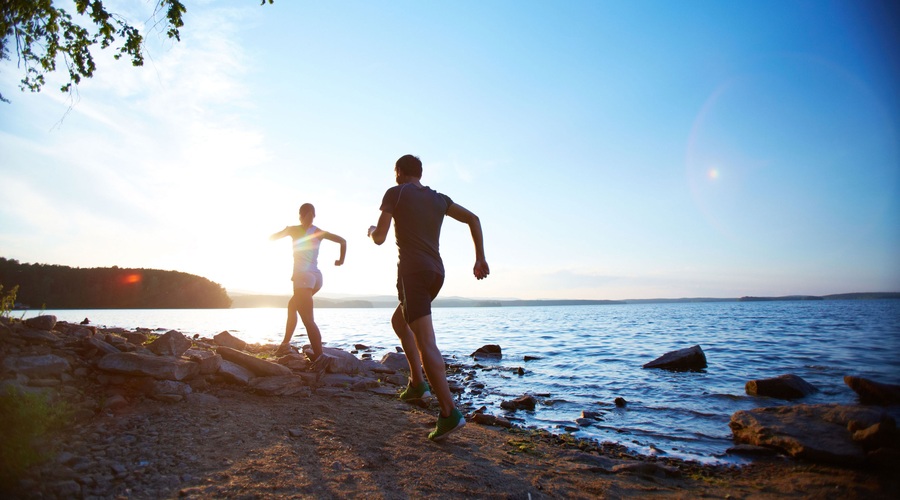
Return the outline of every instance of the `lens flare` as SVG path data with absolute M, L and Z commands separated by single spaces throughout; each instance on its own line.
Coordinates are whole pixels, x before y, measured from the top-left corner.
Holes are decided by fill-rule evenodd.
M 135 284 L 141 282 L 142 278 L 141 274 L 135 273 L 131 273 L 126 275 L 121 279 L 124 284 Z

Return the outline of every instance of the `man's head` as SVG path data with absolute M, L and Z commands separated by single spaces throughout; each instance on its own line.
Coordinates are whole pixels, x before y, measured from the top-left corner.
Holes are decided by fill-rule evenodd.
M 398 184 L 401 176 L 410 177 L 417 179 L 421 179 L 422 173 L 422 162 L 418 157 L 407 154 L 398 159 L 395 165 L 395 173 L 398 179 Z

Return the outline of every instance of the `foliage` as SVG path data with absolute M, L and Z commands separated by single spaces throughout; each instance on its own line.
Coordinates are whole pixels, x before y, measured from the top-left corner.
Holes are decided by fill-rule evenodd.
M 24 68 L 25 75 L 21 82 L 22 90 L 40 91 L 45 83 L 45 74 L 57 70 L 57 60 L 63 59 L 70 80 L 59 89 L 64 92 L 72 92 L 82 79 L 92 77 L 96 67 L 91 50 L 96 46 L 105 49 L 115 45 L 115 59 L 129 58 L 133 66 L 142 66 L 144 61 L 143 33 L 132 22 L 108 10 L 102 0 L 74 0 L 77 19 L 65 9 L 54 5 L 54 0 L 1 0 L 0 5 L 0 60 L 10 59 L 10 45 L 14 43 L 19 65 Z M 180 30 L 184 25 L 183 18 L 187 10 L 181 0 L 157 0 L 150 25 L 154 29 L 164 29 L 169 38 L 180 42 Z M 261 0 L 261 4 L 271 3 L 275 0 Z M 8 102 L 0 93 L 0 101 Z
M 18 285 L 13 286 L 7 293 L 3 293 L 4 286 L 0 283 L 0 318 L 8 318 L 11 310 L 15 307 L 16 300 L 16 296 L 18 289 Z
M 129 269 L 116 267 L 83 269 L 65 266 L 36 264 L 22 264 L 15 260 L 0 257 L 0 285 L 19 284 L 17 301 L 27 304 L 41 304 L 50 309 L 131 309 L 190 308 L 227 308 L 231 306 L 231 300 L 222 286 L 202 277 L 182 272 L 147 269 Z
M 9 487 L 21 472 L 33 465 L 47 459 L 50 451 L 48 438 L 51 433 L 63 428 L 71 413 L 69 407 L 64 403 L 51 404 L 47 396 L 40 393 L 30 393 L 17 390 L 11 386 L 7 386 L 6 393 L 0 393 L 0 486 Z

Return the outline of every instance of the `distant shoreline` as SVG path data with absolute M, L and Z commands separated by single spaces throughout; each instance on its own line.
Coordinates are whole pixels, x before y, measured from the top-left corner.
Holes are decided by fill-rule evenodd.
M 865 300 L 900 299 L 900 292 L 861 292 L 857 293 L 831 294 L 822 296 L 798 295 L 771 297 L 746 296 L 737 298 L 710 298 L 706 297 L 667 299 L 663 298 L 651 299 L 603 300 L 579 299 L 474 299 L 454 297 L 437 299 L 433 304 L 435 308 L 478 307 L 523 307 L 644 304 L 746 302 L 799 301 Z M 398 299 L 388 296 L 373 296 L 371 297 L 351 297 L 345 298 L 319 297 L 315 298 L 315 308 L 396 308 Z M 260 308 L 285 308 L 290 298 L 290 295 L 272 295 L 235 293 L 229 295 L 232 301 L 231 309 Z M 118 308 L 79 307 L 75 308 L 53 307 L 45 309 L 61 310 L 122 309 Z M 17 302 L 11 311 L 27 311 L 35 308 Z M 186 307 L 186 309 L 218 309 L 210 308 Z M 161 309 L 150 307 L 138 309 Z
M 701 298 L 604 300 L 552 299 L 521 300 L 517 299 L 493 299 L 439 298 L 434 303 L 434 307 L 444 308 L 455 307 L 523 307 L 548 306 L 605 305 L 645 304 L 652 303 L 692 303 L 715 302 L 803 301 L 900 299 L 900 292 L 862 292 L 858 293 L 833 294 L 824 296 L 798 295 L 771 297 L 761 297 L 747 296 L 736 298 Z M 387 296 L 374 297 L 332 298 L 315 298 L 315 306 L 321 308 L 396 308 L 397 300 Z M 285 307 L 291 296 L 281 295 L 230 294 L 233 308 Z

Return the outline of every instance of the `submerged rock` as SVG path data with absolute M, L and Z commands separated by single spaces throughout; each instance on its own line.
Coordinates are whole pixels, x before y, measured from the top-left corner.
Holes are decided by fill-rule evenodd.
M 643 368 L 656 368 L 677 371 L 698 371 L 707 368 L 707 362 L 705 354 L 699 344 L 691 347 L 669 352 L 650 362 L 643 365 Z
M 474 351 L 471 356 L 476 359 L 498 359 L 502 357 L 502 350 L 500 346 L 495 344 L 489 344 L 481 347 Z
M 514 411 L 520 409 L 531 410 L 535 410 L 537 399 L 533 396 L 527 394 L 510 401 L 504 401 L 500 403 L 501 408 Z
M 745 386 L 745 390 L 748 395 L 757 396 L 764 396 L 787 400 L 801 398 L 819 391 L 813 386 L 800 377 L 792 374 L 785 374 L 778 377 L 748 381 Z

